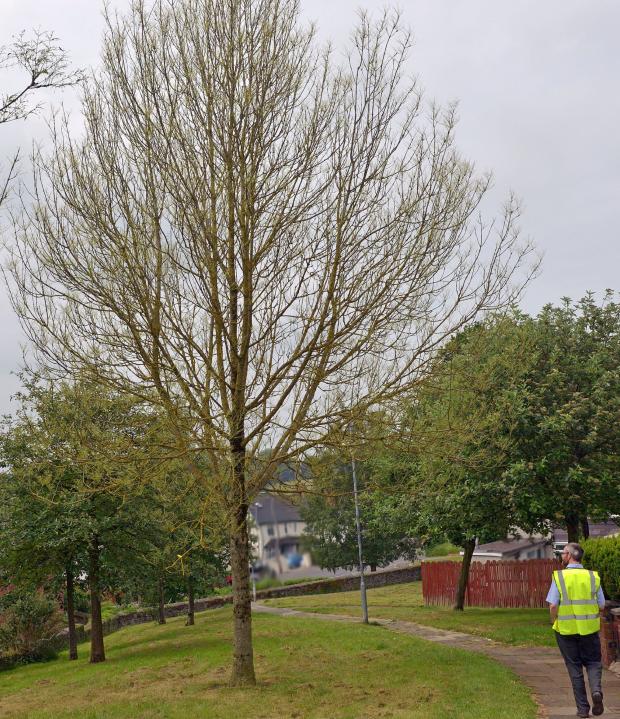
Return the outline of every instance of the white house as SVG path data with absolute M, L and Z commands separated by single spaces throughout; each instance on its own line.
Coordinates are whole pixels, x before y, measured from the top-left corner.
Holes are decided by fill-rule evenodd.
M 301 560 L 301 566 L 311 566 L 310 554 L 301 555 L 300 538 L 306 524 L 301 520 L 297 507 L 278 496 L 265 492 L 261 492 L 251 506 L 250 511 L 252 517 L 251 528 L 251 534 L 255 554 L 259 562 L 272 568 L 278 574 L 288 569 L 291 562 L 297 564 Z

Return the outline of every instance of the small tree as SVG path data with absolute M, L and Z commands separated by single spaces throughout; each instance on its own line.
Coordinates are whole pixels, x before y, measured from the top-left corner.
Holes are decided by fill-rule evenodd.
M 409 483 L 419 511 L 417 526 L 420 537 L 428 542 L 448 540 L 464 549 L 461 575 L 455 593 L 455 609 L 463 610 L 470 565 L 477 538 L 484 542 L 505 536 L 518 520 L 513 484 L 507 473 L 516 452 L 512 434 L 520 419 L 522 390 L 525 385 L 527 370 L 532 360 L 532 352 L 525 320 L 519 316 L 491 319 L 457 334 L 440 353 L 426 382 L 412 400 L 401 421 L 400 434 L 395 443 L 393 466 L 403 472 L 403 462 L 409 462 Z
M 233 579 L 234 619 L 233 684 L 254 684 L 249 577 L 248 505 L 282 462 L 321 443 L 334 424 L 414 386 L 437 346 L 480 313 L 513 300 L 523 283 L 511 283 L 527 252 L 518 246 L 517 207 L 511 200 L 499 222 L 484 223 L 478 209 L 490 183 L 454 150 L 454 112 L 424 107 L 419 89 L 404 70 L 412 39 L 395 13 L 385 13 L 375 22 L 362 13 L 344 63 L 337 65 L 329 49 L 318 48 L 313 29 L 300 28 L 298 0 L 157 0 L 148 6 L 138 0 L 126 18 L 109 17 L 101 72 L 85 84 L 85 138 L 77 140 L 66 125 L 56 128 L 52 158 L 37 157 L 35 201 L 18 224 L 13 264 L 14 305 L 45 362 L 159 403 L 176 431 L 179 452 L 208 458 L 208 473 L 193 463 L 208 503 L 226 519 Z M 356 405 L 343 414 L 343 390 L 356 383 Z M 269 461 L 253 461 L 269 446 Z

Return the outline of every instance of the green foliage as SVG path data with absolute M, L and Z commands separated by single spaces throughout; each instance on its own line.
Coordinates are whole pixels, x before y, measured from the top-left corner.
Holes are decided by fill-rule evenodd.
M 460 548 L 453 544 L 449 542 L 443 542 L 428 547 L 425 552 L 426 557 L 441 557 L 446 556 L 452 554 L 459 554 Z
M 458 547 L 476 538 L 485 541 L 505 536 L 516 520 L 511 487 L 506 474 L 513 457 L 512 429 L 518 420 L 521 405 L 520 394 L 531 356 L 525 320 L 519 315 L 491 318 L 460 333 L 440 352 L 425 381 L 400 411 L 399 428 L 386 455 L 385 468 L 402 476 L 418 509 L 417 528 L 421 540 L 431 546 L 447 540 Z
M 547 305 L 529 325 L 535 359 L 528 368 L 524 390 L 521 394 L 521 410 L 513 434 L 517 457 L 511 469 L 512 481 L 519 490 L 514 494 L 525 523 L 542 526 L 548 521 L 568 527 L 570 540 L 576 542 L 579 523 L 587 517 L 606 518 L 612 513 L 620 513 L 620 484 L 617 480 L 620 466 L 620 306 L 609 291 L 599 306 L 591 293 L 575 303 L 565 298 L 559 306 Z
M 620 602 L 620 536 L 595 539 L 589 539 L 582 543 L 584 550 L 584 566 L 599 572 L 603 589 L 606 597 Z
M 352 569 L 359 567 L 359 560 L 351 470 L 351 463 L 337 453 L 326 452 L 312 464 L 313 494 L 306 496 L 300 506 L 300 515 L 306 526 L 302 539 L 303 550 L 310 552 L 314 562 L 323 568 L 334 570 L 338 568 Z M 401 556 L 414 560 L 416 555 L 417 543 L 412 533 L 415 522 L 413 504 L 401 493 L 389 494 L 373 487 L 371 480 L 371 461 L 356 461 L 356 467 L 359 490 L 359 500 L 364 564 L 373 567 L 383 567 Z
M 5 660 L 23 663 L 48 660 L 56 657 L 57 653 L 53 640 L 54 636 L 63 628 L 62 615 L 56 603 L 51 598 L 39 593 L 12 592 L 3 598 L 3 609 L 0 619 L 0 655 Z

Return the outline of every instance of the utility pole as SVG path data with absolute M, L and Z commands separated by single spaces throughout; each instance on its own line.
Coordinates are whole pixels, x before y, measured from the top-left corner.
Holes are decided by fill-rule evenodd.
M 360 587 L 363 623 L 368 624 L 368 617 L 367 600 L 364 573 L 364 568 L 362 546 L 362 540 L 360 516 L 358 497 L 358 493 L 355 458 L 352 452 L 351 460 L 353 483 L 357 538 L 359 560 L 360 582 Z

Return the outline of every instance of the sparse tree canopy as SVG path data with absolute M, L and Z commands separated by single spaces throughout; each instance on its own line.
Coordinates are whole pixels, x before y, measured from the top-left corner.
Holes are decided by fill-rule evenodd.
M 209 473 L 196 468 L 210 501 L 229 519 L 235 626 L 233 683 L 253 683 L 247 528 L 247 504 L 284 460 L 319 443 L 335 424 L 412 386 L 443 339 L 481 313 L 514 300 L 524 280 L 512 281 L 529 250 L 518 247 L 515 203 L 511 200 L 498 221 L 484 222 L 478 212 L 489 184 L 454 149 L 454 113 L 427 107 L 405 68 L 412 39 L 394 12 L 375 20 L 361 14 L 344 62 L 317 44 L 313 29 L 300 26 L 297 0 L 158 0 L 147 8 L 137 1 L 126 18 L 109 17 L 101 72 L 85 84 L 85 138 L 76 140 L 65 124 L 56 127 L 52 157 L 36 157 L 36 195 L 17 226 L 12 268 L 14 304 L 43 361 L 157 402 L 173 422 L 180 450 L 208 457 Z M 264 447 L 271 447 L 268 461 L 252 461 Z
M 81 75 L 80 71 L 71 70 L 66 53 L 58 43 L 58 39 L 52 32 L 36 31 L 29 37 L 24 31 L 16 37 L 10 45 L 0 46 L 0 70 L 16 70 L 21 73 L 17 88 L 10 89 L 0 88 L 0 124 L 24 119 L 37 112 L 41 107 L 41 103 L 31 103 L 32 96 L 38 91 L 47 88 L 60 88 L 74 85 L 80 81 Z M 10 182 L 13 179 L 18 157 L 15 155 L 3 183 L 0 187 L 0 206 L 6 197 Z

